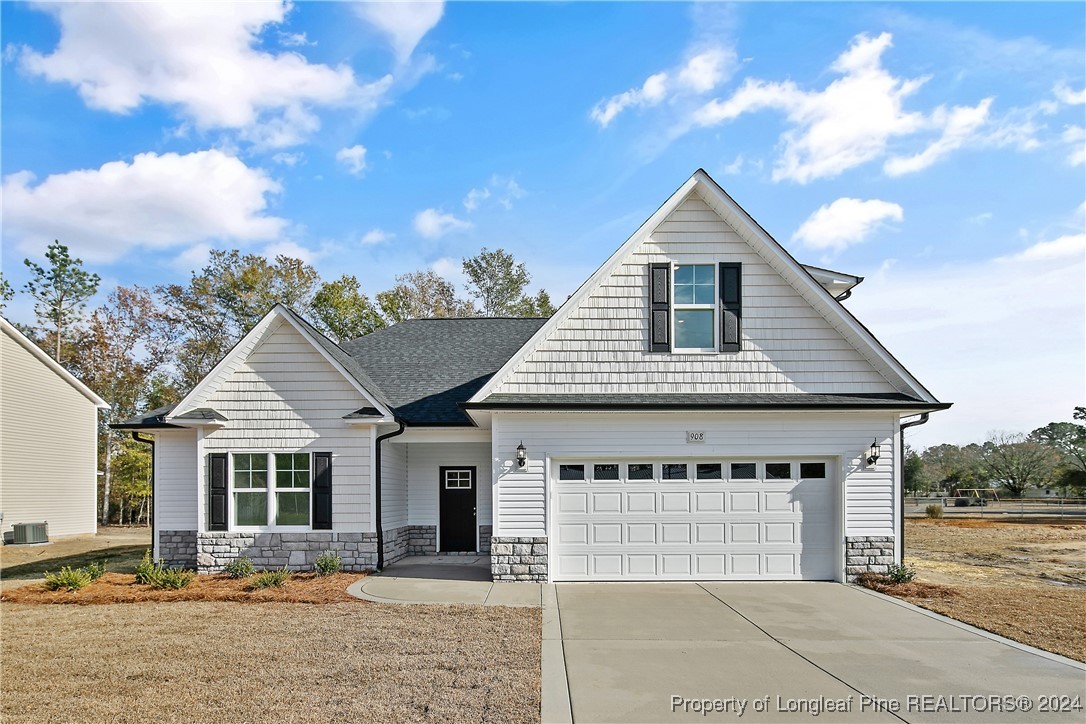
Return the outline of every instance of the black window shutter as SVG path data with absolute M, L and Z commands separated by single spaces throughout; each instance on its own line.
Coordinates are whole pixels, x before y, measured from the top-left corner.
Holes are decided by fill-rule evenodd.
M 671 265 L 667 263 L 654 263 L 650 265 L 649 293 L 650 300 L 650 351 L 655 352 L 667 352 L 671 350 L 670 333 L 670 279 Z
M 314 460 L 312 528 L 316 530 L 332 530 L 332 452 L 318 452 L 313 455 Z
M 720 287 L 721 321 L 720 352 L 739 352 L 741 347 L 742 287 L 742 263 L 720 263 Z
M 227 453 L 212 453 L 208 455 L 209 477 L 209 510 L 208 531 L 226 531 L 228 527 L 228 500 L 229 502 L 227 479 Z

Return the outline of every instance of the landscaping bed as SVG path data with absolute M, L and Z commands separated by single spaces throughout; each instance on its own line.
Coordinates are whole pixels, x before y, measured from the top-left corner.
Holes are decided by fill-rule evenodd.
M 988 520 L 909 520 L 906 524 L 906 563 L 918 572 L 913 582 L 897 584 L 865 582 L 870 587 L 1001 636 L 1086 662 L 1086 553 L 1086 525 L 1062 523 L 1003 523 Z

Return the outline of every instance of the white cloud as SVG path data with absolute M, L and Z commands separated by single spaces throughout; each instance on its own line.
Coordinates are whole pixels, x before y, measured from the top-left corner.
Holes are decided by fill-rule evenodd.
M 590 112 L 590 117 L 598 123 L 601 127 L 605 128 L 621 113 L 629 107 L 642 107 L 656 105 L 666 97 L 667 91 L 667 72 L 661 72 L 648 77 L 640 88 L 635 88 L 613 96 L 596 104 Z
M 689 59 L 684 67 L 679 71 L 678 78 L 679 83 L 696 93 L 705 93 L 711 91 L 730 74 L 731 68 L 735 65 L 736 59 L 734 51 L 726 50 L 722 48 L 714 48 L 698 54 Z
M 360 144 L 354 146 L 341 148 L 336 154 L 335 159 L 345 166 L 350 174 L 358 176 L 362 175 L 367 167 L 366 160 L 367 149 Z
M 361 244 L 367 246 L 376 245 L 382 243 L 395 237 L 396 235 L 378 228 L 374 228 L 364 234 L 361 239 Z
M 463 269 L 463 263 L 461 259 L 450 257 L 442 257 L 433 262 L 429 267 L 437 274 L 448 281 L 459 287 L 463 287 L 467 281 L 467 277 Z
M 131 162 L 119 161 L 107 163 L 97 169 L 86 169 L 51 175 L 36 185 L 32 174 L 24 170 L 3 178 L 4 242 L 15 241 L 24 251 L 37 251 L 52 239 L 60 239 L 88 261 L 110 261 L 120 257 L 134 246 L 161 248 L 223 240 L 238 243 L 278 240 L 287 221 L 267 214 L 268 195 L 280 192 L 280 185 L 260 169 L 247 167 L 241 160 L 215 149 L 181 155 L 147 153 L 136 155 Z
M 362 19 L 374 26 L 387 36 L 399 62 L 403 63 L 408 60 L 421 40 L 440 20 L 443 14 L 444 2 L 359 2 L 354 5 L 355 11 Z
M 263 255 L 269 259 L 273 259 L 280 255 L 293 258 L 298 259 L 307 264 L 311 264 L 324 255 L 323 251 L 310 249 L 302 246 L 293 241 L 283 240 L 266 245 L 263 250 Z
M 745 161 L 743 154 L 740 153 L 730 164 L 726 165 L 723 169 L 724 174 L 729 175 L 737 175 L 741 173 Z
M 262 32 L 268 27 L 283 23 L 290 6 L 285 3 L 210 3 L 158 2 L 154 3 L 44 3 L 38 6 L 55 17 L 60 24 L 60 39 L 52 52 L 40 53 L 27 47 L 21 54 L 21 66 L 30 73 L 75 86 L 87 106 L 116 113 L 130 113 L 150 101 L 172 106 L 200 129 L 231 129 L 240 131 L 245 139 L 267 146 L 279 147 L 298 143 L 320 126 L 312 108 L 320 106 L 345 106 L 365 110 L 373 109 L 392 83 L 391 75 L 369 84 L 360 84 L 348 64 L 335 67 L 312 63 L 296 52 L 272 53 L 257 49 Z
M 494 173 L 487 186 L 480 188 L 472 188 L 468 193 L 463 201 L 463 205 L 468 212 L 474 212 L 485 202 L 493 197 L 497 203 L 508 210 L 512 208 L 515 200 L 524 197 L 526 193 L 513 177 L 505 177 Z
M 429 208 L 417 213 L 413 221 L 413 225 L 417 233 L 426 238 L 434 239 L 439 238 L 451 232 L 468 230 L 474 225 L 470 222 L 460 219 L 451 214 L 443 213 L 433 208 Z
M 305 32 L 295 33 L 279 31 L 278 35 L 280 44 L 286 47 L 294 47 L 313 46 L 317 45 L 316 41 L 309 41 Z
M 975 107 L 961 106 L 955 107 L 949 111 L 942 107 L 936 109 L 932 116 L 932 122 L 943 129 L 941 137 L 930 144 L 922 151 L 910 156 L 893 156 L 884 163 L 884 170 L 889 176 L 894 177 L 926 169 L 941 159 L 970 142 L 976 135 L 978 131 L 988 120 L 990 107 L 994 99 L 986 98 Z
M 304 159 L 304 154 L 299 152 L 297 153 L 280 152 L 272 155 L 272 161 L 276 163 L 290 167 L 294 167 L 295 166 Z
M 1086 104 L 1086 88 L 1080 91 L 1074 91 L 1065 83 L 1059 83 L 1053 90 L 1054 94 L 1060 102 L 1066 105 L 1079 105 Z
M 862 242 L 888 221 L 902 222 L 904 216 L 902 207 L 898 204 L 875 199 L 865 200 L 844 197 L 819 208 L 801 225 L 792 238 L 812 249 L 842 251 L 849 246 Z
M 931 422 L 910 432 L 910 441 L 921 446 L 949 442 L 961 444 L 979 441 L 987 430 L 996 428 L 1028 432 L 1053 420 L 1066 419 L 1073 401 L 1086 397 L 1082 349 L 1086 348 L 1082 283 L 1086 270 L 1080 241 L 1078 253 L 1070 256 L 1040 254 L 1027 267 L 1001 259 L 957 262 L 941 267 L 900 263 L 869 276 L 846 304 L 899 359 L 941 399 L 955 403 L 952 409 L 932 415 Z
M 1061 236 L 1053 240 L 1039 242 L 1016 254 L 1000 258 L 999 261 L 1038 261 L 1064 259 L 1073 260 L 1086 258 L 1086 232 Z
M 1067 157 L 1067 163 L 1072 166 L 1078 166 L 1086 164 L 1086 130 L 1083 126 L 1067 125 L 1061 135 L 1061 140 L 1070 146 L 1070 151 Z
M 967 218 L 965 220 L 968 224 L 978 225 L 984 225 L 994 217 L 993 212 L 983 212 Z
M 481 189 L 474 188 L 470 190 L 463 201 L 463 205 L 467 211 L 471 212 L 476 210 L 482 202 L 490 198 L 491 194 L 489 188 L 485 187 Z

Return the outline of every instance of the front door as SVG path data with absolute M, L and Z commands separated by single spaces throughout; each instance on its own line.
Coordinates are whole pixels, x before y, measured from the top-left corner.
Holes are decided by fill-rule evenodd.
M 440 551 L 445 552 L 470 552 L 476 550 L 476 467 L 439 467 L 440 501 Z

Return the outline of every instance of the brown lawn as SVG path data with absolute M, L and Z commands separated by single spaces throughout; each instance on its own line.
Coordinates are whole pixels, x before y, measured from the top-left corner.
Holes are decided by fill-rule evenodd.
M 1050 523 L 1005 523 L 977 520 L 922 520 L 906 521 L 906 563 L 917 570 L 916 584 L 886 591 L 915 604 L 1009 638 L 1082 661 L 1086 661 L 1086 524 Z

